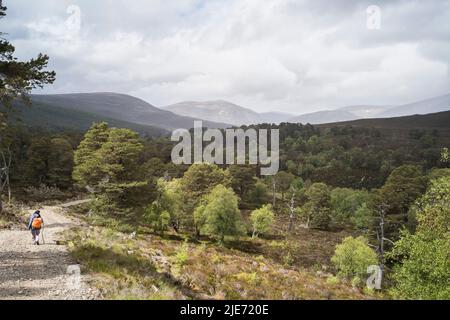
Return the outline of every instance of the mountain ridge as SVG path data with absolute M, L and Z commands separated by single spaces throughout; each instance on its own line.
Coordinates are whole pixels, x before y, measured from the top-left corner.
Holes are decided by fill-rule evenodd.
M 224 100 L 211 100 L 209 101 L 184 101 L 166 106 L 162 107 L 163 110 L 167 110 L 179 115 L 186 116 L 196 117 L 211 121 L 217 122 L 217 121 L 229 123 L 234 125 L 253 124 L 262 121 L 262 119 L 258 113 L 252 110 L 235 104 Z
M 294 117 L 288 120 L 288 122 L 293 122 L 319 124 L 348 121 L 360 119 L 381 118 L 387 118 L 414 115 L 415 114 L 425 114 L 441 112 L 450 110 L 450 94 L 448 94 L 439 96 L 405 104 L 393 106 L 371 105 L 358 105 L 346 106 L 335 109 L 325 110 L 305 114 Z
M 169 111 L 160 109 L 141 99 L 129 95 L 110 92 L 94 92 L 89 93 L 45 94 L 41 95 L 35 94 L 30 95 L 31 103 L 31 108 L 26 107 L 22 101 L 14 101 L 14 107 L 20 110 L 25 123 L 32 125 L 39 125 L 37 118 L 46 123 L 54 122 L 57 126 L 59 121 L 64 120 L 61 125 L 66 126 L 78 127 L 74 120 L 71 124 L 69 119 L 62 119 L 62 114 L 67 113 L 81 121 L 80 128 L 86 128 L 86 123 L 103 120 L 117 123 L 126 127 L 131 127 L 146 131 L 152 131 L 156 128 L 159 130 L 170 131 L 179 128 L 192 128 L 195 120 L 203 120 L 203 125 L 207 127 L 216 128 L 225 128 L 231 125 L 224 123 L 218 123 L 210 121 L 177 115 Z M 33 106 L 46 110 L 46 118 L 40 117 L 33 111 Z M 30 114 L 34 115 L 32 118 Z

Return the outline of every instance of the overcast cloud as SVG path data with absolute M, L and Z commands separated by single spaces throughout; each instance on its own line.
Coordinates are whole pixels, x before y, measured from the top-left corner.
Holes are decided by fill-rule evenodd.
M 157 106 L 161 106 L 185 100 L 225 99 L 257 111 L 277 110 L 299 114 L 334 107 L 359 104 L 399 104 L 450 93 L 450 1 L 383 1 L 219 0 L 141 0 L 62 1 L 58 0 L 5 0 L 4 4 L 8 7 L 8 16 L 0 21 L 0 30 L 8 33 L 8 38 L 16 47 L 18 57 L 29 58 L 42 51 L 50 56 L 50 67 L 57 72 L 57 81 L 38 93 L 112 91 L 135 95 Z M 380 30 L 369 30 L 366 25 L 367 16 L 366 9 L 369 5 L 377 5 L 381 10 Z M 71 5 L 77 5 L 81 11 L 81 27 L 78 31 L 66 22 L 71 16 L 66 9 Z

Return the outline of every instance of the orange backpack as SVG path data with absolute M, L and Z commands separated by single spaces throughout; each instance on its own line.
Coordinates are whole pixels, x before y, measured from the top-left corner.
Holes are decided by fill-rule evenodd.
M 41 229 L 43 221 L 42 222 L 42 218 L 35 218 L 32 223 L 32 228 L 35 229 Z

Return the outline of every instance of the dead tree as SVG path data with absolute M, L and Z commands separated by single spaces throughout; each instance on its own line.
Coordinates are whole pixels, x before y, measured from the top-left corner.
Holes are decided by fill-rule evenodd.
M 294 202 L 295 194 L 293 191 L 292 194 L 290 202 L 288 203 L 289 213 L 290 216 L 288 217 L 290 218 L 289 221 L 288 232 L 291 233 L 294 225 L 295 211 Z
M 385 258 L 385 241 L 387 241 L 393 244 L 393 241 L 385 237 L 385 231 L 386 213 L 388 208 L 388 204 L 383 203 L 379 206 L 378 210 L 379 228 L 376 233 L 378 242 L 378 250 L 380 265 L 380 282 L 381 284 L 384 276 Z
M 275 210 L 276 200 L 276 181 L 274 176 L 272 176 L 272 183 L 273 199 L 273 203 L 272 205 Z
M 0 166 L 0 214 L 3 210 L 2 195 L 3 195 L 5 188 L 7 188 L 8 196 L 8 203 L 10 203 L 11 199 L 11 191 L 10 184 L 9 169 L 11 165 L 12 157 L 9 147 L 5 150 L 7 154 L 5 156 L 5 151 L 1 150 L 0 152 L 2 159 L 3 163 L 1 168 Z

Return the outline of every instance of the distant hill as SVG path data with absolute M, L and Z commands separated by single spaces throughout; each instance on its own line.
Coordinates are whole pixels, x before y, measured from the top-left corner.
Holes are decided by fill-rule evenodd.
M 441 96 L 403 105 L 392 107 L 380 113 L 377 117 L 393 117 L 409 115 L 416 114 L 424 114 L 440 112 L 450 110 L 450 94 Z
M 169 111 L 170 111 L 179 115 L 199 118 L 216 122 L 224 122 L 239 126 L 245 124 L 252 124 L 264 122 L 261 115 L 251 110 L 223 100 L 217 100 L 215 101 L 188 101 L 177 103 L 162 108 Z
M 356 105 L 354 106 L 348 106 L 339 108 L 338 110 L 350 112 L 351 113 L 359 118 L 371 118 L 379 116 L 382 113 L 390 108 L 391 108 L 391 106 L 387 106 L 367 105 Z
M 140 128 L 141 130 L 150 131 L 172 130 L 178 128 L 189 128 L 193 127 L 194 118 L 180 116 L 168 111 L 157 108 L 145 101 L 129 95 L 104 92 L 106 93 L 87 93 L 65 94 L 41 95 L 31 95 L 32 104 L 31 108 L 26 107 L 20 101 L 16 102 L 16 108 L 21 110 L 21 116 L 24 122 L 31 125 L 43 124 L 45 123 L 52 127 L 61 126 L 83 129 L 93 121 L 98 121 L 102 120 L 126 127 Z M 216 123 L 209 121 L 204 121 L 202 125 L 213 128 L 220 128 L 227 127 L 230 125 L 223 123 Z
M 404 116 L 418 114 L 427 114 L 450 110 L 450 94 L 403 105 L 393 106 L 361 105 L 347 106 L 332 110 L 328 110 L 305 114 L 290 118 L 287 122 L 300 123 L 304 123 L 319 124 L 369 118 L 386 118 Z
M 433 113 L 422 115 L 416 115 L 387 118 L 360 119 L 352 121 L 347 121 L 335 123 L 328 123 L 319 125 L 319 127 L 353 126 L 392 129 L 444 129 L 444 131 L 450 131 L 450 111 L 445 111 L 443 112 Z
M 93 122 L 99 122 L 106 121 L 112 127 L 128 128 L 145 135 L 156 136 L 164 135 L 170 133 L 165 129 L 154 126 L 147 126 L 115 119 L 109 117 L 91 113 L 70 109 L 61 108 L 50 106 L 44 103 L 34 102 L 32 106 L 27 106 L 21 103 L 17 103 L 14 109 L 15 111 L 11 117 L 11 121 L 26 124 L 26 126 L 44 128 L 50 131 L 60 131 L 67 130 L 83 132 L 90 128 Z
M 359 117 L 352 113 L 344 110 L 327 110 L 325 111 L 321 111 L 305 114 L 288 119 L 288 122 L 296 123 L 300 123 L 307 124 L 305 123 L 316 124 L 344 121 L 358 119 Z
M 262 121 L 262 122 L 267 123 L 273 123 L 278 124 L 282 122 L 286 122 L 294 116 L 293 114 L 278 112 L 265 112 L 259 114 Z

